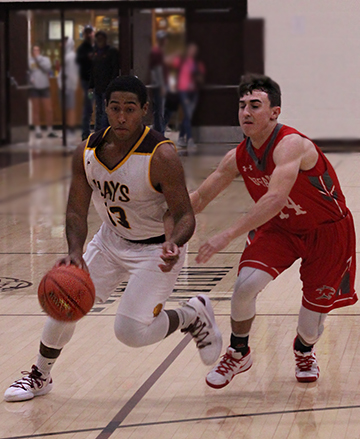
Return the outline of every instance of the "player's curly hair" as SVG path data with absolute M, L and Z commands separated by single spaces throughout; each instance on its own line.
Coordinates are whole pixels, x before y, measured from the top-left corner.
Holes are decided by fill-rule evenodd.
M 240 82 L 238 89 L 238 94 L 240 98 L 249 93 L 251 94 L 254 90 L 259 90 L 267 93 L 270 103 L 271 107 L 277 106 L 281 106 L 281 91 L 279 85 L 269 77 L 261 74 L 248 73 L 241 77 Z
M 108 86 L 105 92 L 106 105 L 108 105 L 110 99 L 111 93 L 118 91 L 129 92 L 134 93 L 138 98 L 142 108 L 148 100 L 147 90 L 145 85 L 135 76 L 127 75 L 129 76 L 123 75 L 125 76 L 120 76 L 111 81 Z

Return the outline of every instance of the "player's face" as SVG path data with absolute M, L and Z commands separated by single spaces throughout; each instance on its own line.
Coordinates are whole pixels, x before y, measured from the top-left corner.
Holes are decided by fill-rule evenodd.
M 143 119 L 147 112 L 148 106 L 147 102 L 142 108 L 141 105 L 136 94 L 129 92 L 122 92 L 118 91 L 111 94 L 106 110 L 109 122 L 116 137 L 120 140 L 126 141 L 139 133 L 143 125 Z
M 280 113 L 280 107 L 271 107 L 267 93 L 259 90 L 255 90 L 251 93 L 249 93 L 240 98 L 239 103 L 239 123 L 245 135 L 249 137 L 256 135 L 273 126 L 273 122 L 276 121 Z

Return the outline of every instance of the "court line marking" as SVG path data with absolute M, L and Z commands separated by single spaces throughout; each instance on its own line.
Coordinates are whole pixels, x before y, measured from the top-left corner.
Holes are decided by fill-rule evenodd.
M 191 335 L 187 334 L 170 353 L 165 359 L 155 370 L 150 376 L 140 387 L 106 426 L 101 428 L 97 428 L 58 432 L 54 432 L 10 437 L 2 438 L 0 439 L 20 439 L 53 436 L 59 434 L 66 434 L 91 431 L 97 431 L 101 430 L 96 439 L 105 439 L 110 437 L 118 428 L 124 420 L 131 412 L 158 380 L 172 364 L 189 343 L 192 339 Z
M 204 421 L 222 420 L 264 416 L 285 415 L 289 414 L 322 412 L 327 411 L 360 409 L 360 405 L 353 405 L 351 406 L 346 406 L 324 407 L 317 408 L 299 409 L 278 411 L 262 412 L 248 413 L 229 415 L 224 415 L 207 417 L 203 417 L 173 420 L 153 422 L 118 425 L 117 430 L 128 428 L 134 428 L 173 424 L 180 423 L 178 424 L 184 423 Z M 1 439 L 30 439 L 44 437 L 49 437 L 57 435 L 75 434 L 89 432 L 94 432 L 104 429 L 100 427 L 96 427 L 92 428 L 72 430 L 27 435 L 4 437 L 0 438 Z
M 114 417 L 96 438 L 97 439 L 106 439 L 110 437 L 140 401 L 170 366 L 189 343 L 192 339 L 191 335 L 187 334 L 162 363 L 158 367 L 122 408 Z

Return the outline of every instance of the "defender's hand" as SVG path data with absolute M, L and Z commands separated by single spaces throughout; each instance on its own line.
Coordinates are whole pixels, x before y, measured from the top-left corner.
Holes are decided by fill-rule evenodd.
M 208 261 L 214 254 L 224 249 L 232 241 L 229 237 L 223 233 L 210 238 L 205 244 L 203 244 L 200 248 L 197 256 L 195 260 L 198 263 L 204 263 Z

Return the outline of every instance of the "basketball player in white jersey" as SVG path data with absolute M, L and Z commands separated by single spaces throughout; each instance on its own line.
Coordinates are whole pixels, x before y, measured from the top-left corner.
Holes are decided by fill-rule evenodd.
M 148 109 L 146 86 L 137 78 L 129 75 L 115 79 L 108 87 L 106 94 L 106 110 L 110 126 L 93 134 L 76 149 L 73 159 L 73 173 L 66 214 L 66 233 L 68 244 L 68 255 L 56 264 L 74 264 L 89 271 L 95 286 L 97 300 L 104 303 L 122 280 L 128 279 L 128 283 L 117 310 L 114 327 L 116 336 L 122 343 L 132 347 L 146 346 L 160 341 L 178 329 L 191 333 L 198 348 L 202 361 L 208 365 L 214 363 L 220 355 L 222 344 L 221 333 L 217 327 L 209 298 L 204 295 L 192 298 L 180 308 L 173 310 L 164 310 L 165 303 L 171 293 L 184 261 L 187 242 L 194 232 L 195 220 L 187 190 L 182 166 L 173 143 L 154 130 L 143 125 L 143 119 Z M 42 334 L 37 362 L 22 378 L 14 382 L 6 391 L 4 397 L 6 401 L 23 401 L 49 392 L 52 388 L 51 368 L 65 345 L 70 341 L 76 326 L 75 322 L 60 322 L 48 317 Z M 87 218 L 91 198 L 103 222 L 99 230 L 88 245 L 84 256 L 83 249 L 87 234 Z

